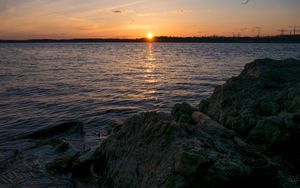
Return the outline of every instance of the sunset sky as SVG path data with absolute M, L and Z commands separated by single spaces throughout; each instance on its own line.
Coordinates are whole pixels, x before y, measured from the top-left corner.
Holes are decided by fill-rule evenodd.
M 289 26 L 300 26 L 300 0 L 250 0 L 248 4 L 242 4 L 242 0 L 21 0 L 0 0 L 0 39 L 17 39 L 50 38 L 56 39 L 67 38 L 134 38 L 145 37 L 148 33 L 152 33 L 157 36 L 192 36 L 215 35 L 222 35 L 231 36 L 238 33 L 242 36 L 249 35 L 256 35 L 260 27 L 262 35 L 280 34 L 280 29 L 288 29 Z

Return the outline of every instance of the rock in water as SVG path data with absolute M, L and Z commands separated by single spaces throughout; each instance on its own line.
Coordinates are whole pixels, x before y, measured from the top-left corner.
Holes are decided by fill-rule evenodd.
M 54 161 L 50 162 L 46 165 L 46 169 L 48 173 L 55 175 L 60 174 L 64 174 L 70 172 L 73 167 L 75 163 L 79 163 L 78 157 L 77 155 L 73 156 L 66 155 L 56 159 Z
M 54 137 L 60 135 L 60 136 L 64 136 L 66 134 L 78 133 L 82 134 L 83 132 L 83 123 L 79 122 L 66 122 L 68 123 L 64 123 L 54 126 L 50 127 L 36 131 L 30 134 L 25 136 L 25 138 L 34 139 L 46 139 Z

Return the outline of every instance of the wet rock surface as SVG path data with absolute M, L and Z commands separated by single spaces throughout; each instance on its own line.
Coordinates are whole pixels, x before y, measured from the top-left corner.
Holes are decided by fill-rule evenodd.
M 101 184 L 105 187 L 202 187 L 206 188 L 237 187 L 299 187 L 299 158 L 299 121 L 300 61 L 291 59 L 283 61 L 277 61 L 265 59 L 248 64 L 240 76 L 231 79 L 224 85 L 217 87 L 212 97 L 201 102 L 199 110 L 205 113 L 198 112 L 187 104 L 177 104 L 173 109 L 171 115 L 153 112 L 143 113 L 127 120 L 123 125 L 118 127 L 114 132 L 101 146 L 95 155 L 104 160 L 105 164 L 102 168 Z
M 5 144 L 6 145 L 1 144 L 0 155 L 0 187 L 34 187 L 99 187 L 97 181 L 97 177 L 92 174 L 89 170 L 89 164 L 86 158 L 90 158 L 95 151 L 85 144 L 84 139 L 84 124 L 80 122 L 74 122 L 72 121 L 52 126 L 39 129 L 40 130 L 27 134 L 18 140 L 13 140 Z
M 67 122 L 61 124 L 45 128 L 34 132 L 25 136 L 24 138 L 33 139 L 43 139 L 55 137 L 60 136 L 64 136 L 67 134 L 77 133 L 81 134 L 85 133 L 83 131 L 83 123 L 81 122 Z

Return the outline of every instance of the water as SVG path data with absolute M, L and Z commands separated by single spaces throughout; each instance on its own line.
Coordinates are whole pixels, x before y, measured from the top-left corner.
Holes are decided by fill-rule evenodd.
M 202 98 L 206 98 L 211 94 L 215 86 L 222 84 L 226 79 L 239 74 L 245 64 L 257 58 L 272 58 L 279 59 L 300 57 L 300 44 L 186 44 L 182 43 L 174 44 L 156 43 L 152 44 L 142 43 L 137 44 L 127 43 L 63 44 L 0 44 L 0 129 L 0 142 L 40 128 L 70 120 L 79 120 L 85 123 L 87 132 L 97 132 L 101 126 L 105 126 L 114 121 L 121 121 L 125 118 L 142 111 L 154 110 L 168 112 L 174 103 L 186 101 L 196 106 Z
M 57 158 L 67 154 L 72 156 L 79 151 L 82 158 L 88 158 L 94 151 L 101 141 L 101 135 L 107 135 L 113 123 L 122 121 L 126 118 L 139 112 L 152 110 L 168 112 L 175 103 L 182 102 L 188 102 L 195 106 L 203 99 L 208 97 L 213 91 L 216 86 L 221 84 L 230 77 L 238 75 L 246 63 L 250 62 L 257 58 L 272 58 L 276 59 L 293 58 L 300 58 L 300 44 L 192 44 L 138 43 L 109 43 L 67 44 L 60 43 L 56 44 L 0 44 L 0 185 L 10 187 L 45 187 L 49 186 L 64 187 L 72 187 L 72 182 L 67 175 L 52 177 L 45 169 L 45 165 Z M 52 147 L 30 139 L 23 139 L 22 136 L 35 130 L 71 120 L 78 120 L 84 122 L 85 136 L 72 136 L 61 138 L 70 144 L 70 149 L 65 153 L 58 152 Z

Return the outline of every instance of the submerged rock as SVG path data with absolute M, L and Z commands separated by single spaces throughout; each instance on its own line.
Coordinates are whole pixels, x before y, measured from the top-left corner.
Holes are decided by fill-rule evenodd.
M 51 162 L 50 162 L 46 165 L 46 169 L 48 173 L 53 174 L 51 175 L 65 174 L 69 173 L 72 169 L 74 165 L 79 163 L 79 160 L 77 155 L 73 156 L 65 155 L 61 157 L 56 159 Z
M 57 149 L 55 150 L 58 152 L 64 152 L 68 150 L 70 146 L 68 145 L 70 144 L 65 141 L 61 139 L 55 138 L 53 139 L 52 139 L 44 141 L 45 142 L 43 144 L 47 145 L 47 144 L 52 146 Z
M 83 134 L 83 123 L 79 122 L 66 122 L 68 123 L 64 123 L 54 126 L 39 130 L 25 136 L 25 138 L 34 139 L 46 139 L 54 137 L 59 135 L 61 136 L 65 134 L 67 134 L 78 133 Z
M 15 161 L 19 154 L 20 153 L 19 150 L 15 149 L 16 150 L 12 150 L 4 151 L 0 150 L 0 170 L 6 169 L 7 166 L 14 161 Z

